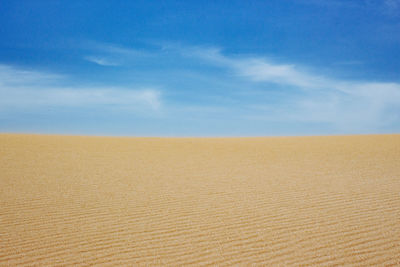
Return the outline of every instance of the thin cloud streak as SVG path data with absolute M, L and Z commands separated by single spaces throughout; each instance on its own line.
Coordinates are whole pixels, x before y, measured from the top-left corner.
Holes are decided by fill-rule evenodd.
M 157 111 L 161 107 L 160 94 L 158 91 L 151 89 L 131 90 L 124 88 L 87 88 L 63 88 L 65 87 L 44 89 L 34 88 L 22 88 L 12 90 L 11 92 L 10 88 L 0 88 L 0 93 L 1 97 L 0 104 L 3 108 L 8 107 L 14 107 L 34 108 L 41 107 L 83 107 L 100 106 L 105 107 L 109 106 L 114 108 L 122 107 L 125 109 L 130 108 L 135 111 L 138 107 L 145 108 L 149 108 Z
M 31 70 L 18 68 L 6 65 L 0 64 L 0 88 L 6 86 L 19 86 L 29 84 L 43 85 L 48 84 L 53 84 L 67 78 L 63 75 L 34 71 Z
M 179 47 L 177 51 L 181 51 L 182 55 L 199 58 L 210 63 L 232 69 L 239 76 L 241 76 L 255 82 L 266 82 L 284 85 L 294 86 L 304 88 L 319 88 L 327 86 L 330 82 L 327 78 L 313 74 L 298 70 L 296 66 L 292 64 L 278 64 L 270 62 L 264 58 L 258 57 L 230 57 L 223 55 L 220 49 L 212 48 L 183 48 Z
M 154 51 L 150 52 L 143 50 L 139 50 L 125 47 L 113 44 L 90 41 L 82 41 L 78 47 L 84 51 L 88 55 L 83 56 L 84 59 L 93 63 L 104 66 L 121 66 L 134 60 L 138 58 L 146 58 L 153 57 L 159 55 Z
M 135 111 L 148 110 L 157 111 L 162 107 L 161 94 L 159 90 L 152 88 L 143 88 L 109 87 L 68 87 L 62 86 L 56 82 L 61 76 L 41 72 L 27 71 L 5 65 L 0 65 L 0 76 L 2 79 L 0 85 L 0 109 L 4 110 L 13 109 L 25 109 L 51 107 L 81 107 L 83 108 L 101 106 L 103 109 L 109 107 Z
M 104 57 L 94 56 L 88 56 L 84 57 L 85 60 L 102 66 L 120 66 L 120 64 L 116 62 L 111 60 Z
M 296 99 L 290 103 L 291 110 L 280 110 L 275 114 L 283 120 L 323 122 L 336 125 L 341 131 L 354 130 L 375 130 L 387 125 L 399 122 L 399 116 L 393 115 L 393 110 L 400 111 L 400 84 L 392 82 L 377 82 L 342 80 L 304 71 L 299 67 L 293 64 L 280 64 L 272 63 L 265 58 L 224 56 L 220 49 L 210 48 L 180 48 L 182 55 L 194 57 L 231 70 L 239 76 L 252 82 L 274 84 L 279 86 L 280 90 L 285 90 L 286 85 L 303 93 L 293 99 Z
M 218 84 L 214 81 L 216 77 L 200 68 L 189 69 L 194 73 L 200 74 L 209 88 L 218 88 L 215 92 L 208 90 L 204 91 L 196 87 L 199 82 L 197 76 L 182 76 L 186 84 L 193 85 L 194 91 L 190 92 L 168 86 L 168 79 L 163 79 L 164 87 L 169 91 L 168 105 L 164 107 L 161 91 L 154 87 L 147 88 L 105 87 L 83 86 L 73 87 L 63 86 L 63 82 L 72 78 L 41 72 L 35 72 L 0 64 L 0 109 L 18 108 L 22 109 L 48 107 L 98 107 L 102 110 L 115 109 L 133 112 L 162 112 L 164 117 L 170 119 L 187 119 L 193 115 L 205 118 L 204 123 L 212 117 L 228 119 L 237 118 L 243 123 L 277 122 L 286 124 L 297 123 L 303 124 L 328 125 L 338 133 L 351 133 L 378 132 L 384 129 L 397 129 L 400 124 L 400 94 L 400 83 L 387 82 L 344 80 L 313 72 L 301 65 L 274 62 L 264 57 L 237 55 L 226 55 L 218 48 L 188 47 L 169 44 L 158 50 L 141 52 L 127 48 L 121 50 L 117 45 L 115 50 L 111 45 L 107 45 L 109 51 L 106 58 L 123 57 L 128 65 L 135 58 L 131 55 L 145 54 L 156 60 L 153 62 L 163 62 L 165 55 L 176 60 L 178 66 L 180 61 L 191 62 L 204 66 L 222 69 L 218 74 Z M 171 73 L 169 68 L 163 70 L 166 75 L 178 75 L 182 67 L 177 67 Z M 204 104 L 204 99 L 210 99 L 209 94 L 213 95 L 212 100 Z M 146 75 L 155 76 L 151 69 Z M 191 101 L 184 102 L 189 93 Z M 219 101 L 221 97 L 228 100 Z
M 255 86 L 263 85 L 269 89 L 264 92 L 266 98 L 271 90 L 290 91 L 297 91 L 293 96 L 289 93 L 285 95 L 286 99 L 279 99 L 279 103 L 272 107 L 268 107 L 269 113 L 258 110 L 267 118 L 289 122 L 300 122 L 327 123 L 332 125 L 342 132 L 353 131 L 375 131 L 387 125 L 400 123 L 398 116 L 393 115 L 393 111 L 400 111 L 400 83 L 342 80 L 307 71 L 302 65 L 275 63 L 263 57 L 247 56 L 242 55 L 230 56 L 224 55 L 221 50 L 217 48 L 184 46 L 172 43 L 162 43 L 160 51 L 154 52 L 153 56 L 160 56 L 164 53 L 175 54 L 177 60 L 184 58 L 191 58 L 197 61 L 200 60 L 204 63 L 231 71 L 237 78 L 247 81 L 246 94 L 251 95 Z M 128 55 L 141 53 L 125 47 L 122 51 L 117 45 L 114 50 L 112 45 L 107 45 L 109 50 Z M 248 104 L 239 101 L 239 107 L 227 107 L 234 113 Z M 244 117 L 260 118 L 259 114 L 242 114 Z M 237 90 L 237 85 L 230 79 L 232 90 Z M 232 96 L 232 92 L 226 92 L 227 96 Z M 260 106 L 258 103 L 250 106 Z M 150 52 L 142 52 L 147 55 Z M 256 109 L 251 109 L 256 113 Z

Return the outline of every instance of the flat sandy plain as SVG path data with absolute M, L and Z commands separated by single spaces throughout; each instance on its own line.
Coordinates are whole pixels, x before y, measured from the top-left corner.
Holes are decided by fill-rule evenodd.
M 67 265 L 235 265 L 400 265 L 400 135 L 307 137 L 235 138 L 132 138 L 25 135 L 0 134 L 0 265 L 22 266 Z

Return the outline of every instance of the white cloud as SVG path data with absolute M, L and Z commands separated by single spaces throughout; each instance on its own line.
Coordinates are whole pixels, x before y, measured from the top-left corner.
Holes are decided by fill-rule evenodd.
M 50 84 L 61 80 L 65 78 L 65 76 L 49 73 L 40 72 L 19 68 L 13 67 L 6 65 L 0 65 L 0 86 L 19 86 L 29 84 L 39 84 L 41 85 L 46 84 Z
M 29 71 L 5 65 L 0 65 L 0 109 L 25 109 L 47 107 L 78 107 L 87 108 L 99 106 L 102 108 L 122 108 L 126 110 L 138 111 L 149 110 L 157 111 L 161 106 L 161 92 L 153 88 L 137 88 L 135 89 L 123 87 L 93 87 L 95 86 L 68 87 L 62 86 L 61 82 L 64 77 L 42 72 Z
M 264 58 L 256 57 L 236 57 L 223 55 L 219 49 L 191 48 L 178 48 L 183 55 L 194 57 L 231 70 L 239 76 L 252 82 L 280 85 L 281 90 L 285 90 L 285 85 L 303 92 L 295 96 L 286 95 L 292 101 L 283 109 L 276 108 L 275 117 L 283 120 L 304 121 L 328 123 L 335 125 L 340 131 L 375 131 L 385 126 L 396 123 L 400 123 L 400 117 L 395 113 L 400 111 L 400 84 L 392 82 L 376 82 L 343 80 L 325 76 L 308 71 L 304 71 L 302 67 L 294 64 L 280 64 L 274 63 Z M 285 103 L 285 98 L 280 100 Z
M 129 108 L 133 110 L 137 108 L 149 107 L 152 109 L 157 110 L 160 106 L 160 95 L 158 91 L 151 89 L 131 90 L 124 88 L 49 88 L 45 89 L 37 88 L 23 88 L 21 87 L 10 92 L 8 92 L 2 88 L 0 92 L 3 95 L 0 101 L 1 105 L 7 106 L 40 107 L 44 106 L 61 107 L 88 107 L 101 105 L 103 107 L 120 107 L 125 109 Z
M 108 43 L 96 42 L 92 41 L 88 41 L 83 44 L 84 49 L 85 48 L 91 50 L 97 50 L 95 51 L 116 55 L 114 54 L 119 54 L 125 56 L 139 56 L 148 55 L 148 53 L 144 51 L 134 49 L 125 47 L 119 45 Z
M 327 82 L 325 78 L 315 75 L 311 75 L 295 69 L 297 68 L 293 65 L 277 64 L 273 64 L 264 60 L 260 59 L 248 59 L 244 60 L 234 61 L 232 65 L 240 75 L 244 76 L 253 80 L 253 81 L 268 82 L 279 84 L 291 85 L 306 88 L 310 88 L 323 87 Z
M 96 56 L 88 56 L 84 57 L 84 59 L 90 62 L 103 66 L 118 66 L 121 65 L 117 62 L 104 57 Z
M 154 53 L 138 51 L 111 45 L 102 47 L 112 54 L 124 54 L 128 56 L 132 54 L 146 54 L 150 56 L 162 56 L 163 53 L 176 56 L 178 61 L 182 57 L 190 58 L 229 70 L 249 85 L 245 90 L 250 94 L 255 86 L 263 85 L 269 90 L 264 93 L 267 98 L 272 88 L 276 90 L 288 91 L 284 98 L 276 101 L 280 102 L 272 108 L 268 107 L 269 117 L 275 120 L 304 122 L 327 123 L 336 127 L 338 131 L 345 132 L 349 130 L 356 131 L 376 131 L 388 125 L 393 125 L 400 122 L 400 118 L 395 113 L 400 111 L 400 84 L 388 82 L 375 82 L 339 79 L 314 72 L 300 65 L 274 62 L 265 57 L 237 55 L 228 56 L 222 53 L 221 49 L 215 48 L 182 46 L 172 43 L 164 43 L 161 47 L 161 51 L 155 51 Z M 227 83 L 231 84 L 230 88 L 238 88 L 237 84 L 230 79 Z M 245 114 L 253 118 L 254 114 Z M 349 64 L 356 64 L 352 60 Z M 298 91 L 292 95 L 293 90 Z
M 326 86 L 330 82 L 327 78 L 317 75 L 308 73 L 300 70 L 293 64 L 278 64 L 270 62 L 264 58 L 256 57 L 232 57 L 224 56 L 219 49 L 213 48 L 183 48 L 179 47 L 179 49 L 183 55 L 187 56 L 196 57 L 209 62 L 223 67 L 227 67 L 235 71 L 238 75 L 256 82 L 267 82 L 300 87 L 305 88 L 318 88 Z
M 155 51 L 149 52 L 142 50 L 138 50 L 117 45 L 108 43 L 104 43 L 91 41 L 82 42 L 82 43 L 79 47 L 89 55 L 83 56 L 84 59 L 90 62 L 103 66 L 120 66 L 128 64 L 133 61 L 139 58 L 147 58 L 155 56 Z

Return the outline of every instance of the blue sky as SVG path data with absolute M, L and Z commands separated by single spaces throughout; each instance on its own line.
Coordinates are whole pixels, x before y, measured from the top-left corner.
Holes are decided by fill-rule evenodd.
M 0 1 L 0 132 L 12 132 L 144 136 L 247 136 L 400 133 L 400 0 L 375 0 L 343 1 L 337 0 L 259 1 L 72 1 L 36 1 Z

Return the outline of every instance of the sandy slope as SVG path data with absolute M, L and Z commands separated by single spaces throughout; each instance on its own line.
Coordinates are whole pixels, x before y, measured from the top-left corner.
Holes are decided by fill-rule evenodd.
M 251 263 L 273 265 L 345 265 L 392 265 L 400 264 L 400 135 L 331 137 L 188 139 L 71 137 L 2 134 L 0 138 L 0 265 L 48 265 L 99 264 L 119 265 L 132 264 L 168 265 L 207 264 L 226 265 Z

